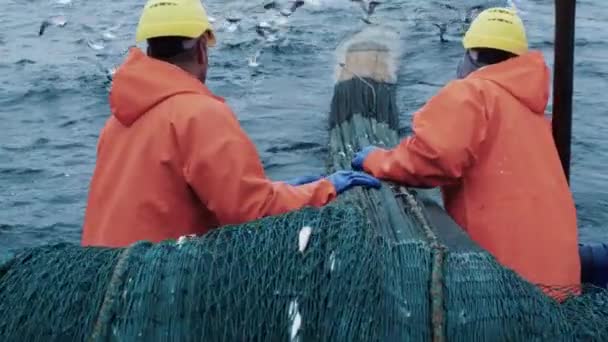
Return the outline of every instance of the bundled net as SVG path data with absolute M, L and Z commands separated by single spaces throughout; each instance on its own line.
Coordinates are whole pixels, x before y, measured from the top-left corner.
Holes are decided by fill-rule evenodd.
M 431 192 L 385 183 L 380 190 L 357 189 L 343 194 L 336 203 L 321 209 L 309 208 L 236 226 L 223 227 L 206 235 L 153 244 L 141 242 L 127 248 L 83 248 L 69 243 L 24 250 L 0 267 L 0 341 L 155 341 L 159 340 L 264 341 L 286 340 L 297 341 L 608 341 L 608 291 L 586 288 L 583 295 L 574 295 L 564 288 L 564 301 L 559 303 L 498 262 L 475 243 L 447 216 Z M 346 59 L 334 91 L 330 116 L 330 169 L 349 168 L 354 151 L 369 144 L 391 146 L 398 143 L 394 77 L 385 77 L 396 69 L 382 61 L 391 61 L 392 49 L 376 44 L 349 44 L 343 51 L 356 54 Z M 374 72 L 362 72 L 372 64 Z

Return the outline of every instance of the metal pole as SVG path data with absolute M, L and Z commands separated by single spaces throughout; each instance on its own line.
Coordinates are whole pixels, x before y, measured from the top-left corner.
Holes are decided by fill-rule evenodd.
M 575 14 L 576 0 L 556 0 L 555 33 L 554 72 L 553 95 L 553 117 L 552 122 L 553 134 L 564 172 L 568 181 L 570 180 L 570 162 L 571 148 L 572 114 L 573 74 L 574 58 Z

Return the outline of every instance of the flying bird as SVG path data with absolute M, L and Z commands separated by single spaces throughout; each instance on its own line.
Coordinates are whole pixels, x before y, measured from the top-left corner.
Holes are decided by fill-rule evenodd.
M 263 21 L 258 24 L 257 24 L 255 29 L 257 34 L 261 37 L 269 41 L 277 40 L 275 39 L 277 38 L 273 35 L 279 30 L 266 22 L 264 21 Z
M 440 41 L 443 42 L 447 42 L 447 41 L 444 37 L 445 32 L 446 34 L 447 29 L 447 25 L 444 23 L 441 24 L 433 23 L 433 25 L 439 28 Z
M 374 13 L 377 6 L 381 4 L 381 2 L 373 0 L 369 1 L 370 0 L 350 0 L 353 2 L 357 2 L 360 4 L 361 8 L 365 15 L 362 19 L 362 20 L 368 24 L 371 24 L 370 18 L 373 14 Z
M 475 6 L 474 6 L 468 9 L 465 15 L 465 17 L 463 21 L 466 24 L 470 24 L 475 18 L 484 8 L 483 6 L 479 5 Z
M 280 12 L 282 16 L 288 17 L 294 13 L 298 8 L 305 4 L 305 1 L 303 0 L 297 0 L 293 2 L 291 7 L 288 9 L 282 9 Z
M 241 18 L 232 16 L 233 17 L 227 17 L 226 19 L 229 23 L 234 24 L 235 24 L 241 21 Z
M 258 24 L 256 27 L 256 33 L 263 38 L 266 38 L 266 33 L 265 28 Z
M 63 27 L 67 24 L 67 21 L 65 17 L 61 16 L 57 16 L 44 20 L 41 24 L 41 25 L 39 29 L 39 36 L 42 36 L 46 30 L 46 28 L 50 26 Z
M 263 6 L 265 10 L 273 9 L 277 9 L 278 7 L 276 1 L 271 1 L 267 3 Z
M 381 4 L 381 2 L 373 0 L 370 1 L 366 0 L 350 0 L 353 2 L 357 2 L 360 4 L 361 8 L 363 11 L 367 16 L 371 16 L 374 12 L 376 7 Z

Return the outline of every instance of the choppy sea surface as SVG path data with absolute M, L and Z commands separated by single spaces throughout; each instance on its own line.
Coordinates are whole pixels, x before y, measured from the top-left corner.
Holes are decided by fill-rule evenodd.
M 20 248 L 64 241 L 79 242 L 88 186 L 94 166 L 98 134 L 109 114 L 108 98 L 109 74 L 124 58 L 126 50 L 133 44 L 136 24 L 144 1 L 97 2 L 80 0 L 5 0 L 0 18 L 0 194 L 0 258 Z M 366 26 L 359 6 L 348 0 L 310 0 L 286 20 L 272 11 L 263 10 L 263 2 L 247 0 L 230 1 L 212 0 L 205 2 L 209 13 L 215 20 L 219 45 L 211 50 L 208 86 L 217 94 L 224 97 L 237 115 L 243 127 L 257 145 L 269 177 L 278 180 L 311 173 L 323 173 L 325 165 L 328 111 L 333 87 L 334 50 L 341 41 Z M 578 0 L 577 14 L 572 187 L 578 210 L 581 242 L 608 242 L 608 138 L 607 96 L 608 79 L 608 2 L 601 0 Z M 398 98 L 404 135 L 408 132 L 412 114 L 445 83 L 453 78 L 462 49 L 460 41 L 467 12 L 476 5 L 491 6 L 501 2 L 459 0 L 455 1 L 387 1 L 381 4 L 371 18 L 373 23 L 389 26 L 399 32 L 404 48 L 400 69 Z M 548 65 L 553 65 L 554 4 L 547 0 L 514 1 L 527 26 L 531 47 L 544 51 Z M 261 20 L 278 29 L 270 39 L 262 39 L 253 29 Z M 45 19 L 52 23 L 40 37 L 38 28 Z M 225 20 L 229 17 L 238 17 L 242 20 L 235 27 Z M 439 27 L 445 28 L 445 43 L 439 39 Z

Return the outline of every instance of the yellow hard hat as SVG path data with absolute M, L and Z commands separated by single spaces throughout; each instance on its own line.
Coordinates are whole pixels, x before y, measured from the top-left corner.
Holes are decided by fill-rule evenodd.
M 200 0 L 148 0 L 144 8 L 138 24 L 136 35 L 136 41 L 141 42 L 151 38 L 173 36 L 177 36 L 191 38 L 199 38 L 204 32 L 209 32 L 208 41 L 208 46 L 214 46 L 216 42 L 214 34 L 205 10 Z
M 463 45 L 465 49 L 480 48 L 491 48 L 510 52 L 516 55 L 520 55 L 528 51 L 528 44 L 525 29 L 522 21 L 514 9 L 508 8 L 489 8 L 480 13 L 474 20 L 463 38 Z

